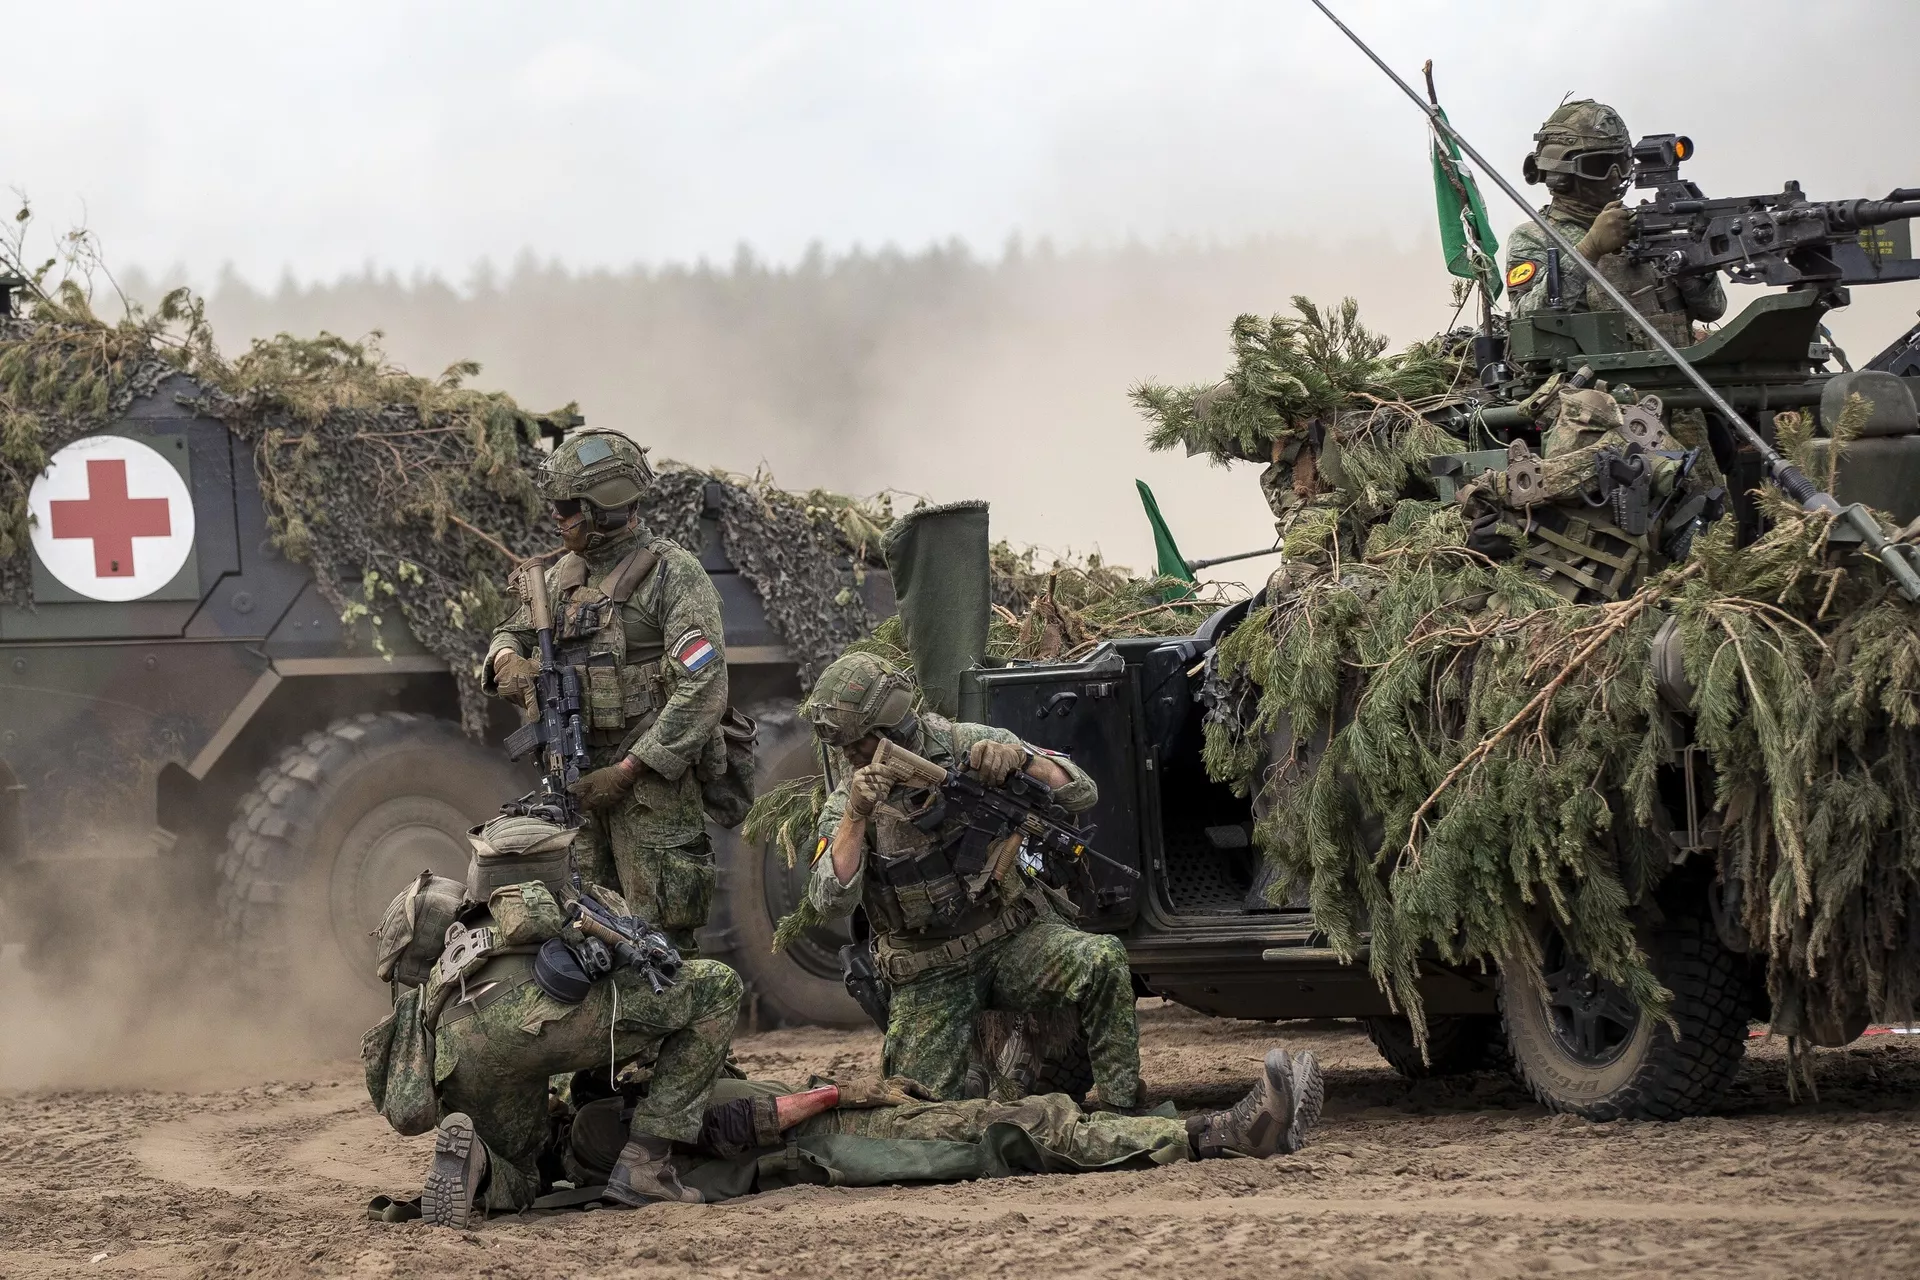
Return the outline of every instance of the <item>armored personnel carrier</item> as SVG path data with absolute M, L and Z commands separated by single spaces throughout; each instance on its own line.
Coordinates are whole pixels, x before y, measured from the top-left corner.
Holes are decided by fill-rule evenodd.
M 324 983 L 372 985 L 372 929 L 395 889 L 423 867 L 464 875 L 467 829 L 528 788 L 498 744 L 510 727 L 499 705 L 480 736 L 462 732 L 458 693 L 447 662 L 389 623 L 375 643 L 367 616 L 344 621 L 305 566 L 284 556 L 271 538 L 252 452 L 225 424 L 196 410 L 202 388 L 178 374 L 142 393 L 114 422 L 57 450 L 35 483 L 31 602 L 0 610 L 0 936 L 25 945 L 28 965 L 51 963 L 71 935 L 75 885 L 103 887 L 119 902 L 164 899 L 181 904 L 178 925 L 222 939 L 235 963 L 263 973 L 296 966 Z M 839 984 L 834 937 L 808 938 L 778 956 L 770 948 L 773 923 L 791 897 L 784 859 L 717 832 L 721 891 L 700 948 L 741 968 L 761 1019 L 838 1023 L 860 1018 Z M 722 485 L 707 486 L 697 549 L 723 600 L 733 703 L 758 718 L 764 782 L 809 767 L 810 749 L 791 712 L 801 688 L 796 665 L 721 538 Z M 875 617 L 892 610 L 887 574 L 868 571 L 857 584 Z

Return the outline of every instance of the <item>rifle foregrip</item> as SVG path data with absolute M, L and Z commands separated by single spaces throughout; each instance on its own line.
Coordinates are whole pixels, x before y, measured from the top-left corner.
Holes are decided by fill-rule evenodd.
M 905 781 L 928 787 L 939 786 L 946 782 L 949 773 L 946 769 L 883 737 L 874 755 L 874 763 L 885 769 L 891 769 Z

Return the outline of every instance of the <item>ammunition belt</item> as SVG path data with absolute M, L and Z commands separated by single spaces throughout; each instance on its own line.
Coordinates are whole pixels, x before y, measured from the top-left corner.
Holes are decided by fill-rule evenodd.
M 978 928 L 935 945 L 911 948 L 901 947 L 889 937 L 882 937 L 877 943 L 877 966 L 891 986 L 904 985 L 932 971 L 955 967 L 985 948 L 1021 930 L 1037 918 L 1038 911 L 1032 902 L 1022 899 Z

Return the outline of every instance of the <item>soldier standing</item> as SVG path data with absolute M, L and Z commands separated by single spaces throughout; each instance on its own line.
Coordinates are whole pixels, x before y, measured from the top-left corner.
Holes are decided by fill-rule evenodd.
M 587 814 L 576 856 L 588 881 L 619 885 L 626 899 L 688 955 L 695 950 L 694 932 L 707 921 L 716 881 L 697 768 L 727 709 L 728 685 L 719 595 L 696 557 L 668 539 L 652 536 L 640 519 L 639 502 L 654 474 L 642 449 L 617 431 L 577 431 L 560 444 L 541 471 L 540 484 L 567 551 L 544 572 L 560 661 L 580 675 L 592 770 L 572 786 Z M 537 670 L 530 610 L 524 604 L 492 636 L 483 679 L 488 690 L 526 706 Z
M 1716 275 L 1676 282 L 1660 278 L 1651 264 L 1631 264 L 1620 252 L 1631 239 L 1633 214 L 1620 203 L 1632 175 L 1632 144 L 1625 124 L 1613 108 L 1588 99 L 1559 106 L 1534 136 L 1536 147 L 1523 164 L 1528 183 L 1544 183 L 1553 194 L 1541 213 L 1578 248 L 1580 261 L 1560 261 L 1560 307 L 1575 312 L 1615 310 L 1612 301 L 1588 279 L 1589 269 L 1606 277 L 1677 346 L 1691 345 L 1693 320 L 1712 321 L 1723 315 L 1728 301 Z M 1524 220 L 1509 238 L 1507 281 L 1512 316 L 1523 317 L 1548 307 L 1550 301 L 1548 238 L 1533 222 Z
M 876 934 L 879 966 L 893 993 L 884 1053 L 886 1074 L 910 1077 L 943 1101 L 960 1097 L 975 1021 L 985 1007 L 1025 1012 L 1071 1006 L 1076 1010 L 1096 1079 L 1091 1105 L 1130 1110 L 1139 1102 L 1139 1052 L 1131 976 L 1124 947 L 1114 937 L 1084 933 L 1063 920 L 1048 893 L 1018 865 L 976 893 L 962 882 L 946 851 L 962 820 L 953 814 L 924 827 L 926 793 L 915 793 L 873 761 L 883 736 L 942 767 L 970 769 L 988 786 L 999 786 L 1017 769 L 1054 789 L 1054 801 L 1069 812 L 1083 812 L 1097 801 L 1096 783 L 1069 760 L 1024 742 L 1006 730 L 912 712 L 912 680 L 876 656 L 856 652 L 839 658 L 823 673 L 803 709 L 821 742 L 842 751 L 854 769 L 825 802 L 808 898 L 823 918 L 841 917 L 863 904 Z

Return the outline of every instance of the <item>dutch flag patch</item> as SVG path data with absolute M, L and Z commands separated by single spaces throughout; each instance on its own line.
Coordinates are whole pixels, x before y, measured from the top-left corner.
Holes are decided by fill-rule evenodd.
M 673 657 L 688 674 L 698 673 L 716 657 L 716 652 L 712 644 L 699 629 L 692 629 L 683 634 L 672 646 Z

